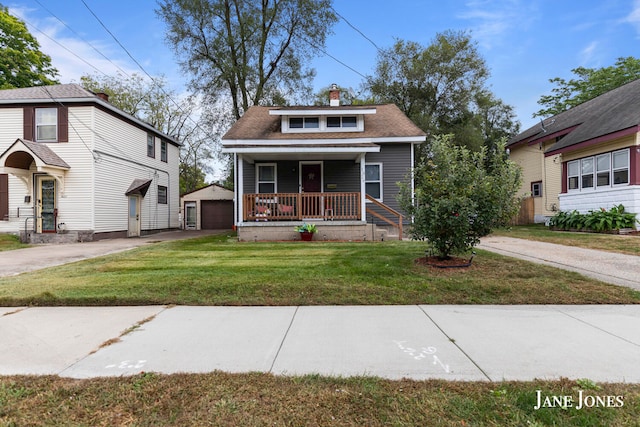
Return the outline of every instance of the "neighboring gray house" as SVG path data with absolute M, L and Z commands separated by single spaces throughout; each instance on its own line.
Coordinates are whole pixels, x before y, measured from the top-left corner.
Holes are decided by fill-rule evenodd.
M 410 173 L 414 163 L 415 145 L 425 142 L 426 134 L 413 123 L 394 105 L 340 106 L 338 89 L 331 89 L 329 106 L 275 107 L 252 106 L 222 139 L 223 152 L 234 154 L 235 184 L 234 220 L 240 240 L 290 240 L 298 238 L 293 226 L 307 222 L 314 222 L 318 228 L 316 239 L 339 240 L 359 240 L 381 238 L 382 234 L 376 232 L 376 224 L 393 224 L 401 232 L 404 219 L 400 216 L 397 198 L 400 181 L 410 182 Z

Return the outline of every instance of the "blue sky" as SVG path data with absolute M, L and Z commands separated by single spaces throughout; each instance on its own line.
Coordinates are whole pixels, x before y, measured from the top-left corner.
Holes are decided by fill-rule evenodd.
M 571 69 L 581 66 L 597 68 L 612 65 L 617 58 L 629 56 L 640 57 L 640 0 L 379 0 L 334 0 L 334 8 L 345 18 L 381 48 L 389 48 L 397 38 L 428 45 L 437 33 L 448 29 L 469 31 L 491 71 L 490 87 L 497 97 L 513 107 L 524 129 L 536 123 L 531 114 L 539 109 L 537 102 L 541 95 L 548 94 L 553 86 L 548 80 L 554 77 L 571 78 Z M 130 74 L 141 70 L 91 13 L 84 2 L 150 75 L 165 74 L 174 87 L 180 91 L 188 78 L 182 75 L 171 52 L 164 43 L 164 25 L 155 15 L 156 2 L 152 0 L 34 0 L 0 0 L 14 14 L 26 21 L 32 34 L 37 37 L 44 52 L 50 55 L 63 83 L 78 81 L 81 74 L 101 72 L 114 75 L 119 68 Z M 374 46 L 345 22 L 340 20 L 329 37 L 325 51 L 365 76 L 374 72 L 377 52 Z M 315 87 L 320 88 L 333 83 L 357 90 L 364 78 L 329 57 L 320 57 L 312 63 L 317 72 Z

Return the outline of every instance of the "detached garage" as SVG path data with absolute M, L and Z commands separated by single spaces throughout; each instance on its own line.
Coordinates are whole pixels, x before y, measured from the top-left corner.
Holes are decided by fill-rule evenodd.
M 181 203 L 183 215 L 183 228 L 194 230 L 231 229 L 233 225 L 233 202 L 234 192 L 223 187 L 217 184 L 212 184 L 185 194 L 181 198 Z

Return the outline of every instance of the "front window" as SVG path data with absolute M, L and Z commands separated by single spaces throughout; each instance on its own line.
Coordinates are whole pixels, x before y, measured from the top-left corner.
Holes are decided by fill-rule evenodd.
M 147 156 L 153 158 L 155 158 L 155 137 L 151 134 L 147 134 Z
M 158 188 L 158 204 L 167 204 L 167 188 L 168 187 L 159 185 Z
M 365 164 L 365 184 L 366 194 L 380 201 L 382 200 L 382 164 Z
M 257 170 L 256 173 L 257 182 L 256 187 L 259 193 L 277 193 L 276 184 L 276 164 L 257 164 L 256 167 Z
M 629 149 L 613 153 L 613 185 L 624 184 L 629 184 Z
M 357 120 L 355 116 L 327 116 L 327 128 L 353 128 L 357 127 Z
M 629 183 L 629 149 L 625 149 L 610 153 L 605 153 L 568 162 L 567 167 L 568 190 L 587 190 L 595 188 L 599 189 L 619 185 L 624 185 Z
M 36 137 L 36 141 L 41 142 L 48 142 L 57 141 L 57 126 L 58 118 L 57 116 L 58 112 L 57 108 L 37 108 L 35 111 Z

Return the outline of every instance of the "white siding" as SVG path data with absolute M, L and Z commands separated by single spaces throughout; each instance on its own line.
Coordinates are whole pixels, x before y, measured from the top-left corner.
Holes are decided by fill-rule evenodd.
M 167 147 L 168 162 L 161 162 L 160 157 L 160 139 L 156 137 L 156 158 L 147 157 L 147 132 L 112 116 L 103 111 L 95 109 L 95 145 L 99 159 L 96 163 L 95 176 L 95 232 L 123 231 L 127 229 L 127 199 L 125 193 L 134 179 L 149 179 L 153 181 L 141 204 L 141 230 L 147 230 L 173 228 L 179 228 L 179 149 L 168 142 Z M 168 190 L 168 204 L 157 204 L 157 185 L 167 186 Z
M 619 188 L 560 194 L 560 209 L 563 211 L 571 211 L 576 210 L 581 213 L 585 213 L 591 210 L 595 210 L 603 208 L 608 210 L 615 205 L 622 204 L 627 212 L 638 213 L 637 219 L 640 219 L 640 186 L 627 186 Z M 640 225 L 636 226 L 640 229 Z

